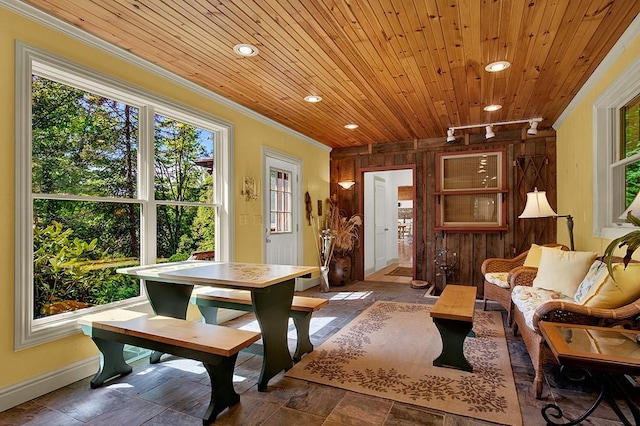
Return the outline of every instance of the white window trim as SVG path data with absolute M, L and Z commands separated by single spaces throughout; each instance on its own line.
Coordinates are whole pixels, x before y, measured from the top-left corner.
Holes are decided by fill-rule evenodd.
M 593 112 L 593 234 L 602 238 L 613 239 L 626 234 L 632 225 L 620 221 L 618 217 L 624 209 L 624 192 L 617 190 L 620 186 L 624 187 L 624 182 L 619 182 L 620 177 L 615 177 L 611 165 L 617 158 L 620 139 L 620 108 L 629 102 L 640 93 L 640 58 L 638 58 L 594 101 Z
M 218 220 L 216 224 L 216 257 L 222 261 L 233 261 L 234 243 L 232 239 L 234 200 L 230 190 L 233 186 L 234 136 L 234 125 L 143 89 L 131 85 L 20 42 L 16 41 L 15 88 L 15 316 L 14 349 L 18 350 L 52 341 L 78 333 L 77 318 L 88 311 L 63 313 L 44 319 L 33 320 L 32 223 L 31 140 L 31 75 L 34 64 L 41 70 L 46 70 L 49 75 L 56 75 L 56 80 L 64 82 L 68 75 L 74 75 L 69 83 L 74 86 L 82 85 L 85 89 L 140 107 L 140 135 L 142 141 L 144 131 L 153 136 L 152 119 L 154 110 L 208 129 L 215 132 L 214 159 L 219 178 L 213 192 L 221 198 L 214 200 L 214 205 L 218 210 Z M 142 204 L 141 228 L 155 215 L 153 195 L 145 193 L 146 185 L 153 176 L 143 176 L 140 172 L 140 191 L 137 202 Z M 142 296 L 89 309 L 96 311 L 117 307 L 129 307 L 148 304 L 146 297 Z M 151 151 L 141 144 L 138 149 L 141 163 L 153 160 Z M 155 262 L 155 253 L 141 252 L 141 263 L 146 264 Z M 108 93 L 101 93 L 100 87 L 108 89 Z M 153 166 L 144 169 L 152 171 Z

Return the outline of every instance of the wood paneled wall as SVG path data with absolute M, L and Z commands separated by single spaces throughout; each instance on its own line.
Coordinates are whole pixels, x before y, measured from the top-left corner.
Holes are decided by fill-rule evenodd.
M 414 168 L 414 227 L 413 231 L 415 278 L 435 283 L 439 292 L 445 282 L 434 262 L 435 256 L 441 248 L 456 252 L 459 260 L 453 275 L 447 281 L 474 285 L 478 287 L 478 295 L 482 294 L 483 280 L 479 268 L 487 257 L 511 257 L 524 251 L 533 243 L 542 244 L 556 241 L 556 220 L 551 218 L 543 219 L 517 219 L 526 202 L 526 194 L 535 188 L 546 190 L 551 206 L 556 208 L 556 139 L 554 130 L 539 132 L 534 137 L 523 131 L 506 131 L 496 132 L 496 138 L 486 141 L 483 134 L 468 134 L 454 144 L 446 144 L 442 138 L 408 141 L 335 149 L 331 153 L 331 193 L 338 197 L 340 207 L 347 215 L 363 213 L 363 177 L 365 172 L 374 171 Z M 435 231 L 435 156 L 437 152 L 451 152 L 503 148 L 507 149 L 507 182 L 509 191 L 506 197 L 508 231 L 496 233 L 481 232 L 445 233 Z M 364 280 L 364 253 L 362 249 L 365 245 L 371 247 L 371 242 L 364 241 L 363 228 L 360 232 L 360 244 L 353 257 L 352 279 Z M 343 190 L 336 183 L 347 175 L 357 182 L 352 190 Z

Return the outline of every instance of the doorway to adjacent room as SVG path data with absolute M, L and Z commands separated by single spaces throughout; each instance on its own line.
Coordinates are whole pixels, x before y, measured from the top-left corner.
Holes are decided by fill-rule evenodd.
M 399 170 L 364 172 L 364 240 L 362 246 L 364 250 L 364 263 L 365 281 L 374 281 L 408 283 L 412 281 L 414 272 L 413 263 L 414 250 L 413 243 L 413 191 L 414 180 L 412 168 Z

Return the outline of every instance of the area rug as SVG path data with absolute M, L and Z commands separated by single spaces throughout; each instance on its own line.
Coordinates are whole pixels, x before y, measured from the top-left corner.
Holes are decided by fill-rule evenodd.
M 394 276 L 407 276 L 412 277 L 413 275 L 413 268 L 411 267 L 398 267 L 389 272 L 385 273 L 385 275 Z
M 429 314 L 432 305 L 389 302 L 376 302 L 328 340 L 305 357 L 285 374 L 291 377 L 451 413 L 503 424 L 522 425 L 522 419 L 500 312 L 475 311 L 474 318 L 475 338 L 466 338 L 464 346 L 465 356 L 474 369 L 473 373 L 442 367 L 434 367 L 432 361 L 440 354 L 442 345 L 440 336 Z

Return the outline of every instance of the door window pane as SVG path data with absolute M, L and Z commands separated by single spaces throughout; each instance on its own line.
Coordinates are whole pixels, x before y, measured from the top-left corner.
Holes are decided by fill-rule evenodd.
M 271 214 L 271 223 L 270 228 L 272 233 L 278 233 L 291 232 L 291 200 L 292 196 L 291 187 L 291 174 L 285 171 L 276 169 L 271 169 L 270 174 L 270 196 L 271 204 L 270 208 Z

